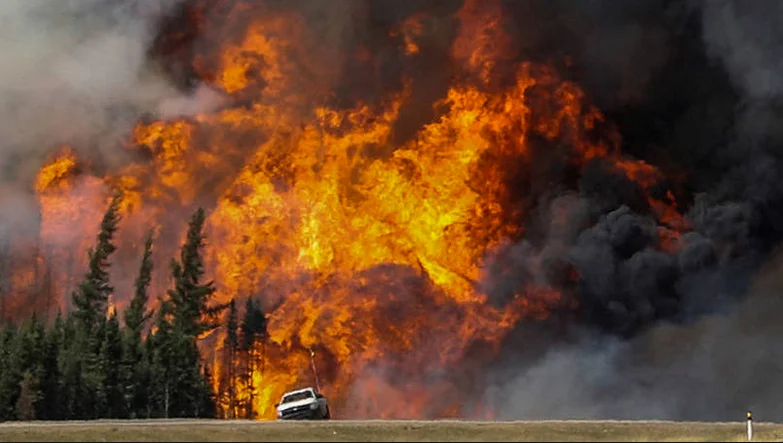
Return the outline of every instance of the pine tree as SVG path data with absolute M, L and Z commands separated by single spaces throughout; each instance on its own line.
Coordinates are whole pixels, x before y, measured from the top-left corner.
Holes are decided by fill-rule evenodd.
M 168 360 L 170 364 L 167 370 L 169 391 L 170 395 L 168 404 L 170 417 L 199 417 L 206 413 L 214 416 L 214 411 L 204 411 L 204 399 L 213 397 L 211 382 L 207 382 L 203 376 L 199 351 L 195 338 L 181 328 L 182 324 L 175 324 L 168 334 L 168 345 L 164 348 L 169 353 Z
M 20 390 L 20 397 L 23 393 L 26 397 L 25 399 L 20 398 L 21 403 L 17 402 L 17 406 L 22 405 L 23 409 L 17 408 L 17 414 L 20 419 L 27 420 L 33 420 L 41 417 L 38 412 L 43 406 L 43 402 L 44 394 L 42 385 L 42 381 L 45 375 L 47 342 L 46 331 L 43 323 L 39 320 L 37 315 L 34 314 L 31 319 L 27 331 L 28 338 L 25 345 L 28 349 L 27 359 L 23 363 L 24 373 Z
M 153 391 L 152 395 L 156 416 L 171 417 L 196 417 L 206 413 L 214 415 L 214 407 L 211 412 L 204 409 L 204 399 L 214 397 L 210 381 L 204 380 L 197 340 L 204 333 L 210 331 L 219 325 L 216 318 L 228 305 L 211 305 L 211 299 L 215 292 L 213 281 L 202 283 L 204 275 L 202 252 L 204 245 L 203 229 L 205 218 L 204 209 L 198 209 L 189 222 L 186 240 L 182 247 L 179 261 L 173 260 L 171 265 L 174 288 L 168 291 L 166 299 L 162 300 L 155 332 L 152 338 L 153 357 L 151 371 Z
M 112 241 L 120 220 L 121 193 L 115 193 L 102 219 L 95 246 L 88 251 L 89 267 L 77 290 L 73 294 L 75 325 L 74 337 L 64 356 L 64 382 L 69 384 L 68 393 L 68 408 L 76 418 L 97 418 L 105 414 L 109 393 L 104 390 L 105 374 L 101 353 L 107 325 L 106 311 L 109 298 L 113 291 L 109 278 L 110 256 L 117 249 Z
M 151 276 L 153 269 L 152 252 L 153 240 L 153 234 L 151 231 L 145 239 L 144 250 L 138 276 L 135 283 L 135 292 L 133 297 L 125 314 L 125 325 L 127 333 L 137 345 L 141 343 L 141 336 L 146 322 L 152 317 L 152 313 L 146 310 L 148 299 L 148 290 L 151 280 Z
M 43 360 L 43 373 L 41 381 L 41 388 L 43 397 L 39 405 L 37 416 L 44 420 L 59 420 L 64 418 L 63 411 L 65 406 L 62 401 L 61 386 L 61 374 L 59 366 L 60 354 L 63 345 L 65 324 L 62 317 L 61 312 L 58 311 L 54 324 L 46 336 L 45 353 Z
M 236 401 L 235 378 L 236 380 L 236 369 L 239 346 L 237 331 L 238 326 L 237 321 L 237 313 L 234 300 L 232 299 L 229 304 L 229 309 L 226 327 L 226 337 L 223 344 L 224 358 L 224 379 L 223 385 L 226 389 L 228 407 L 227 414 L 227 418 L 237 418 L 236 410 L 237 406 Z
M 255 418 L 253 407 L 255 398 L 255 389 L 253 385 L 253 375 L 257 369 L 257 361 L 261 359 L 261 375 L 263 378 L 267 333 L 267 320 L 259 304 L 256 304 L 252 297 L 248 297 L 245 308 L 245 311 L 242 323 L 240 327 L 240 349 L 245 355 L 244 371 L 241 377 L 244 386 L 249 395 L 245 409 L 245 418 L 251 419 Z M 258 354 L 258 344 L 260 344 L 260 357 Z
M 101 386 L 103 394 L 105 398 L 106 409 L 101 413 L 104 418 L 126 418 L 127 414 L 124 392 L 120 371 L 123 360 L 123 346 L 122 337 L 118 320 L 116 314 L 112 313 L 107 320 L 104 337 L 101 347 L 100 360 L 102 380 Z
M 15 405 L 18 399 L 18 389 L 21 378 L 21 371 L 18 352 L 20 351 L 17 343 L 20 333 L 11 322 L 6 324 L 0 337 L 0 421 L 10 420 L 15 417 Z
M 62 408 L 60 412 L 61 419 L 80 419 L 85 418 L 84 410 L 80 409 L 86 395 L 82 369 L 83 365 L 82 360 L 84 350 L 79 348 L 74 344 L 85 341 L 81 337 L 84 333 L 83 328 L 78 328 L 76 319 L 74 315 L 68 315 L 63 322 L 62 339 L 58 356 L 58 367 L 61 379 L 59 384 Z
M 154 332 L 147 340 L 150 358 L 150 376 L 151 382 L 150 405 L 151 416 L 158 418 L 170 418 L 171 409 L 170 405 L 173 391 L 171 372 L 173 364 L 172 359 L 172 330 L 170 319 L 172 309 L 169 301 L 161 298 Z
M 101 352 L 107 324 L 106 318 L 98 319 L 98 323 L 93 333 L 89 333 L 84 327 L 80 327 L 77 319 L 77 333 L 75 343 L 80 346 L 74 350 L 75 356 L 81 363 L 82 372 L 81 377 L 83 389 L 81 395 L 77 400 L 78 407 L 77 412 L 85 419 L 96 419 L 102 416 L 107 407 L 107 393 L 104 389 L 104 371 Z
M 154 359 L 153 334 L 149 333 L 144 341 L 142 358 L 143 363 L 141 368 L 142 372 L 144 390 L 142 395 L 144 402 L 138 414 L 139 418 L 143 417 L 148 419 L 154 417 L 155 409 Z
M 146 415 L 149 391 L 149 367 L 142 340 L 142 335 L 146 324 L 153 314 L 147 310 L 148 296 L 148 288 L 151 281 L 151 275 L 153 268 L 152 253 L 153 235 L 150 231 L 145 240 L 144 249 L 138 275 L 135 284 L 135 293 L 125 313 L 125 333 L 124 348 L 125 360 L 123 366 L 123 377 L 127 403 L 131 417 L 140 417 Z
M 203 381 L 200 372 L 200 358 L 195 338 L 182 331 L 179 325 L 170 323 L 159 314 L 158 328 L 152 338 L 153 342 L 152 380 L 153 388 L 152 399 L 154 403 L 154 416 L 165 418 L 188 417 L 197 417 L 201 408 L 200 400 L 204 398 L 205 393 Z M 160 312 L 166 312 L 169 308 L 164 301 Z
M 20 420 L 33 420 L 37 419 L 36 412 L 37 405 L 42 397 L 38 379 L 33 371 L 29 370 L 24 372 L 22 380 L 20 384 L 20 392 L 16 404 L 16 418 Z
M 200 356 L 196 340 L 185 331 L 175 329 L 175 341 L 174 345 L 176 361 L 183 363 L 174 367 L 174 378 L 177 395 L 175 410 L 180 417 L 200 417 L 207 411 L 203 410 L 204 399 L 212 396 L 211 389 L 211 384 L 206 381 L 203 375 Z
M 266 316 L 261 308 L 260 304 L 256 303 L 252 297 L 248 297 L 246 303 L 244 315 L 242 323 L 240 327 L 241 350 L 249 350 L 256 343 L 266 338 L 268 333 L 268 328 Z
M 42 370 L 42 357 L 44 353 L 44 335 L 45 331 L 42 324 L 38 321 L 37 316 L 33 315 L 23 328 L 12 332 L 12 336 L 6 335 L 3 340 L 8 340 L 4 346 L 4 353 L 7 357 L 3 361 L 3 369 L 0 375 L 0 418 L 6 420 L 19 418 L 28 419 L 35 419 L 35 409 L 41 397 L 40 385 L 39 381 Z M 22 388 L 25 388 L 25 397 L 20 401 L 22 393 Z
M 59 385 L 62 408 L 60 414 L 62 419 L 71 419 L 80 418 L 76 409 L 78 396 L 81 394 L 81 363 L 78 358 L 80 355 L 73 345 L 76 341 L 77 332 L 76 323 L 76 319 L 72 314 L 64 318 L 62 333 L 62 340 L 60 344 L 60 350 L 58 354 L 58 367 L 60 374 L 60 381 Z
M 202 233 L 205 221 L 205 214 L 203 209 L 199 208 L 193 215 L 189 223 L 186 239 L 180 254 L 180 261 L 172 260 L 171 266 L 174 283 L 174 289 L 168 291 L 169 296 L 174 310 L 174 320 L 181 331 L 188 336 L 197 337 L 219 326 L 218 316 L 228 305 L 209 305 L 216 290 L 212 281 L 202 283 L 204 272 L 202 253 L 205 237 Z
M 203 369 L 201 372 L 201 389 L 200 387 L 201 396 L 199 408 L 196 412 L 196 416 L 200 418 L 215 418 L 217 410 L 217 403 L 215 394 L 212 388 L 213 373 L 209 365 L 204 365 Z
M 121 201 L 121 194 L 116 193 L 103 217 L 95 246 L 88 251 L 89 263 L 89 268 L 73 297 L 73 302 L 76 309 L 75 314 L 89 334 L 102 317 L 104 319 L 109 296 L 114 291 L 110 283 L 108 270 L 110 266 L 109 259 L 116 248 L 112 241 L 120 220 L 119 210 Z

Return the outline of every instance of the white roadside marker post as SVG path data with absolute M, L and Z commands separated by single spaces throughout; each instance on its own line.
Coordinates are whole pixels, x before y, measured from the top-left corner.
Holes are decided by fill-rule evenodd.
M 747 411 L 747 435 L 748 441 L 752 441 L 753 431 L 753 427 L 752 422 L 753 420 L 751 411 Z

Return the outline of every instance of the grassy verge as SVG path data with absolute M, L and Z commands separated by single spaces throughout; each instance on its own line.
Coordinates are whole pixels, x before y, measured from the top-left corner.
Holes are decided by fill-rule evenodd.
M 743 441 L 747 440 L 744 422 L 730 423 L 707 423 L 580 421 L 506 422 L 407 421 L 359 421 L 289 422 L 196 421 L 173 420 L 169 421 L 114 421 L 51 423 L 8 423 L 0 425 L 0 441 L 445 441 Z M 767 423 L 755 423 L 753 441 L 783 441 L 783 425 Z

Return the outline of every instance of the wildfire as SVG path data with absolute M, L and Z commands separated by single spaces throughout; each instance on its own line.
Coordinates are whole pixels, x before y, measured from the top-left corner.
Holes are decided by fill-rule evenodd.
M 39 172 L 35 188 L 38 193 L 42 193 L 52 187 L 67 185 L 66 178 L 77 166 L 76 158 L 69 146 L 64 146 L 59 156 L 57 156 L 49 163 L 44 166 Z
M 604 117 L 587 103 L 578 85 L 561 79 L 552 67 L 523 63 L 513 66 L 513 81 L 501 84 L 493 77 L 501 65 L 506 67 L 514 57 L 512 39 L 503 31 L 501 2 L 468 0 L 455 17 L 462 23 L 451 54 L 464 73 L 435 107 L 443 112 L 400 145 L 393 142 L 395 124 L 410 98 L 410 80 L 379 103 L 359 103 L 350 107 L 330 105 L 325 84 L 302 78 L 301 62 L 307 51 L 297 45 L 308 33 L 297 14 L 271 11 L 255 15 L 254 2 L 238 2 L 221 35 L 230 35 L 215 54 L 201 54 L 194 63 L 199 73 L 213 69 L 214 86 L 237 100 L 222 110 L 193 118 L 140 123 L 134 131 L 132 148 L 150 152 L 151 163 L 135 163 L 100 178 L 78 170 L 79 160 L 66 148 L 41 169 L 36 186 L 42 208 L 41 241 L 70 251 L 60 262 L 75 261 L 91 241 L 111 185 L 125 190 L 123 241 L 136 245 L 143 230 L 168 225 L 166 214 L 206 202 L 212 207 L 208 222 L 208 273 L 216 279 L 221 300 L 258 296 L 269 313 L 269 342 L 253 352 L 258 363 L 252 377 L 254 408 L 264 418 L 274 418 L 274 404 L 286 389 L 313 383 L 309 349 L 314 349 L 324 388 L 340 417 L 446 417 L 466 414 L 449 370 L 465 360 L 476 344 L 494 349 L 519 321 L 545 319 L 555 307 L 572 306 L 573 301 L 546 284 L 531 283 L 506 306 L 492 306 L 479 288 L 487 258 L 504 242 L 523 236 L 525 199 L 510 183 L 535 171 L 530 139 L 557 140 L 572 148 L 568 160 L 578 169 L 597 157 L 607 160 L 647 192 L 661 178 L 653 166 L 622 158 L 615 133 L 599 139 L 590 135 Z M 662 248 L 673 249 L 685 224 L 670 193 L 660 198 L 649 196 L 650 205 L 666 228 L 661 231 Z M 421 16 L 416 15 L 400 26 L 406 56 L 420 55 Z M 161 238 L 163 251 L 173 251 L 180 238 Z M 240 15 L 246 23 L 239 38 L 232 28 Z M 70 273 L 59 280 L 66 288 Z M 238 395 L 250 396 L 246 385 Z M 225 368 L 216 368 L 216 380 Z
M 93 239 L 107 201 L 106 192 L 107 188 L 103 180 L 97 177 L 80 174 L 78 161 L 75 153 L 70 147 L 65 146 L 52 156 L 50 161 L 39 172 L 35 186 L 41 207 L 40 247 L 37 252 L 38 259 L 33 272 L 14 286 L 19 289 L 32 287 L 38 274 L 50 273 L 45 284 L 52 285 L 60 308 L 65 308 L 67 301 L 67 288 L 72 286 L 79 277 L 83 268 L 78 264 L 86 261 L 86 252 Z

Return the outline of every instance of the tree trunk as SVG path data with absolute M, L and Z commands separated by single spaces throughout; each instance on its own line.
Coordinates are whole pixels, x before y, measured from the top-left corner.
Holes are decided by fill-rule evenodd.
M 169 385 L 167 381 L 165 385 L 164 396 L 164 418 L 169 418 Z
M 20 386 L 20 394 L 16 404 L 17 419 L 25 421 L 34 420 L 36 419 L 35 409 L 36 400 L 36 391 L 34 387 L 36 383 L 33 376 L 26 372 Z
M 228 360 L 227 364 L 228 380 L 229 407 L 228 418 L 232 419 L 236 418 L 236 396 L 235 392 L 234 355 L 234 349 L 228 349 Z
M 248 361 L 246 378 L 247 380 L 247 385 L 249 396 L 248 401 L 246 418 L 252 420 L 254 417 L 253 413 L 254 403 L 254 396 L 253 375 L 255 368 L 255 354 L 254 349 L 255 347 L 253 342 L 250 346 L 248 353 Z

